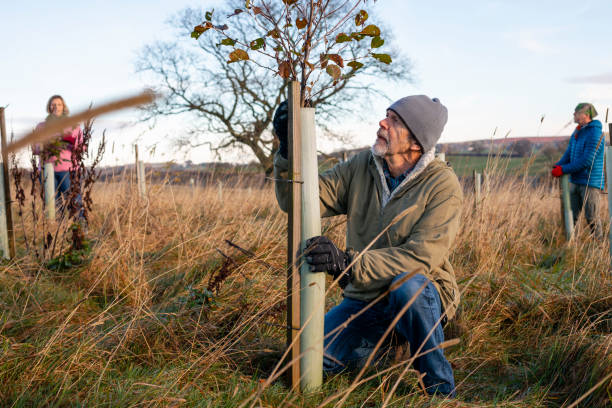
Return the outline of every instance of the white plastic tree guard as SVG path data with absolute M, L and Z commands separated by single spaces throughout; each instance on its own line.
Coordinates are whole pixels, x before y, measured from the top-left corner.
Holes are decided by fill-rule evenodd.
M 54 220 L 56 211 L 55 204 L 55 179 L 54 172 L 53 163 L 45 163 L 43 169 L 44 198 L 45 200 L 45 213 L 46 217 L 50 220 Z
M 144 162 L 142 161 L 138 161 L 137 176 L 138 174 L 138 182 L 139 192 L 142 200 L 145 200 L 147 196 L 146 182 L 145 167 Z
M 565 174 L 561 176 L 561 182 L 562 204 L 564 216 L 564 223 L 565 227 L 566 239 L 568 242 L 572 239 L 574 228 L 573 215 L 571 207 L 570 199 L 569 186 L 569 175 Z
M 325 273 L 314 273 L 309 271 L 309 265 L 303 261 L 300 272 L 301 291 L 300 321 L 303 330 L 300 340 L 300 352 L 301 356 L 300 365 L 301 377 L 300 386 L 301 390 L 314 390 L 322 385 L 325 288 Z M 318 170 L 315 127 L 315 108 L 302 108 L 300 112 L 301 118 L 301 135 L 302 185 L 302 230 L 301 237 L 303 246 L 306 239 L 321 235 L 321 225 L 319 199 Z

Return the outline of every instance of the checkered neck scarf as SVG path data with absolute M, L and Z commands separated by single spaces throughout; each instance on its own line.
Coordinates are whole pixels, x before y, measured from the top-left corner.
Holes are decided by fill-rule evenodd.
M 389 188 L 390 192 L 394 191 L 402 182 L 413 169 L 413 167 L 410 168 L 403 173 L 397 177 L 393 177 L 391 174 L 386 161 L 382 159 L 383 165 L 383 171 L 387 184 Z

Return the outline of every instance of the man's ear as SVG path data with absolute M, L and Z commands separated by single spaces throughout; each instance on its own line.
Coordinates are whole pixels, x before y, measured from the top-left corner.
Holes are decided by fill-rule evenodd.
M 416 143 L 412 143 L 409 149 L 409 150 L 414 151 L 422 151 L 421 147 L 415 142 Z

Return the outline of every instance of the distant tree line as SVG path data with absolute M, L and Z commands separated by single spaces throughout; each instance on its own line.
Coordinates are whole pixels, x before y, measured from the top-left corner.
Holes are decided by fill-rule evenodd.
M 487 140 L 480 140 L 467 143 L 458 143 L 438 144 L 437 151 L 450 155 L 485 156 L 492 154 L 507 157 L 528 157 L 533 154 L 539 155 L 543 155 L 549 160 L 558 160 L 566 149 L 568 141 L 557 141 L 551 142 L 535 143 L 528 139 L 524 139 L 506 143 L 494 144 Z

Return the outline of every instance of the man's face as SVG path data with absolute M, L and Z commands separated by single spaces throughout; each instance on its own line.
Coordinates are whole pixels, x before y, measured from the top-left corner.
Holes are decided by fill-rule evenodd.
M 373 153 L 381 157 L 407 153 L 420 149 L 416 143 L 412 142 L 409 131 L 395 112 L 391 110 L 387 110 L 386 118 L 379 122 L 379 129 L 377 132 L 377 138 L 373 146 Z

